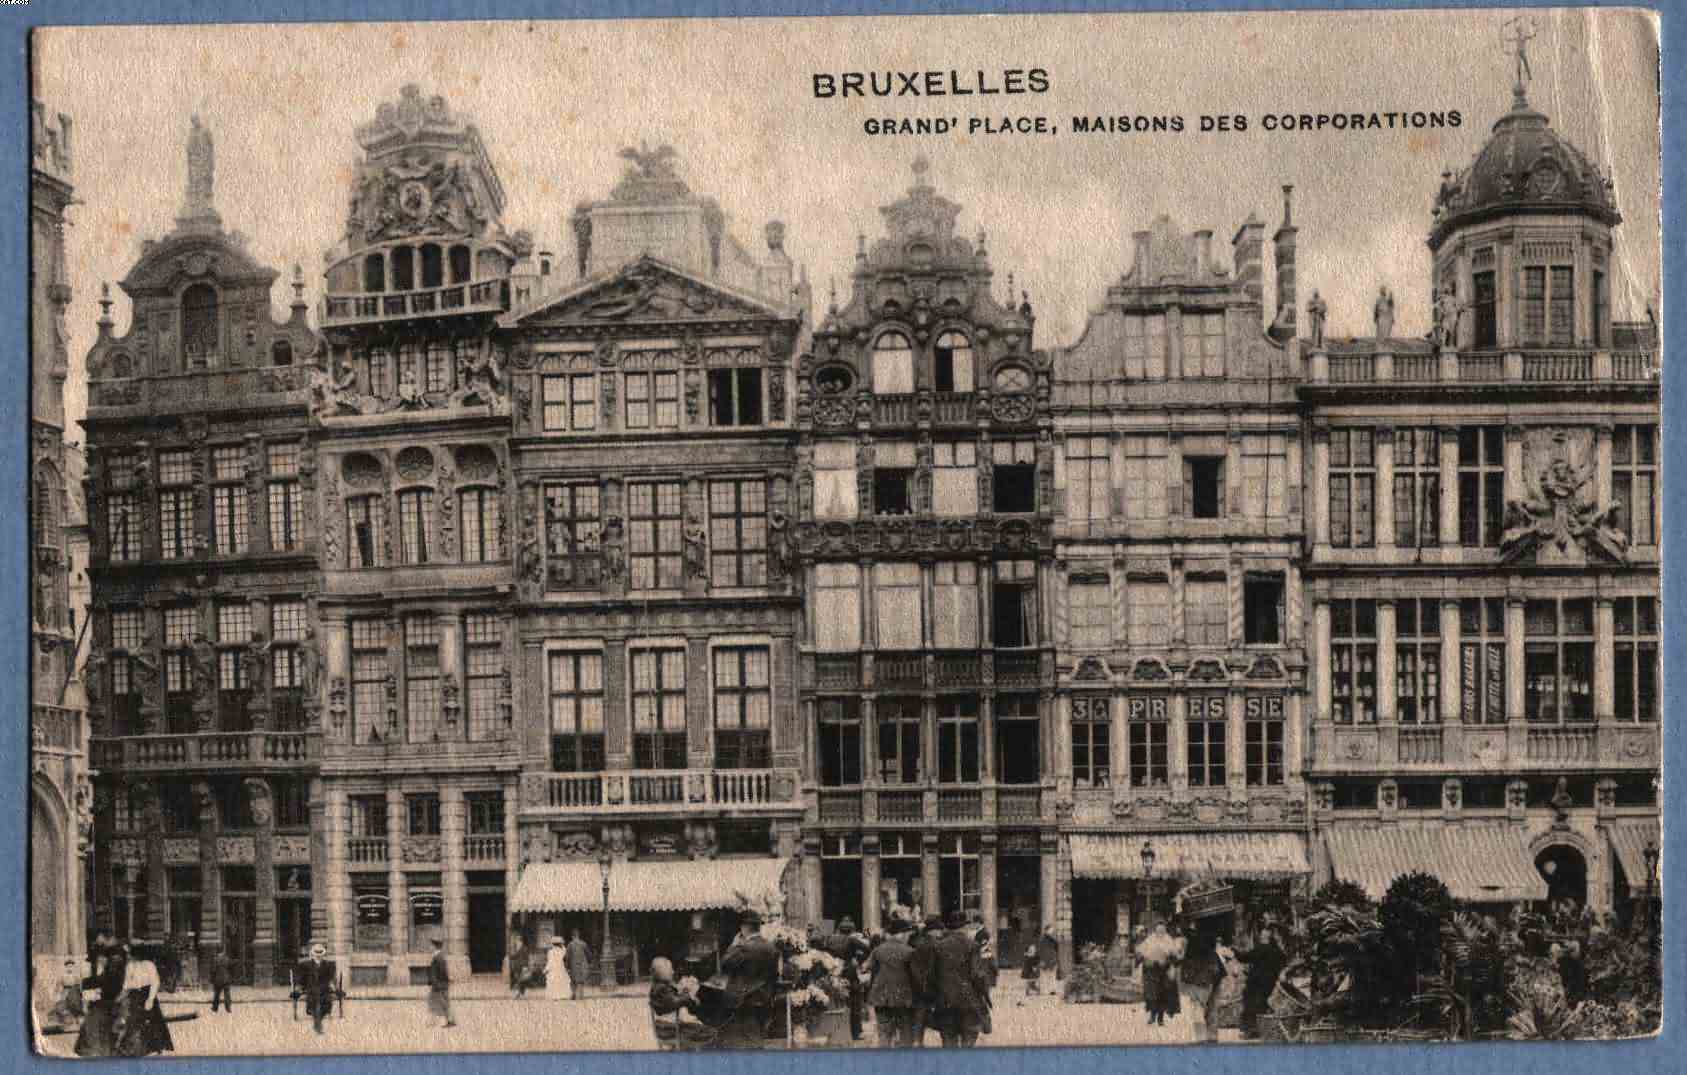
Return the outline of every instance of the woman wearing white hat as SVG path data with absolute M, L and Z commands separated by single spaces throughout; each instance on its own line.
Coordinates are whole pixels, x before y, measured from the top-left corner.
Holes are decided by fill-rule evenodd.
M 553 937 L 546 957 L 545 968 L 545 995 L 547 1000 L 569 1000 L 573 994 L 573 984 L 566 965 L 566 947 L 560 937 Z

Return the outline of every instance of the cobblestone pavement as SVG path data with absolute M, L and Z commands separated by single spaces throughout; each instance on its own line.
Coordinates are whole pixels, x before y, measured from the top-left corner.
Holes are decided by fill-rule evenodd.
M 454 1002 L 455 1028 L 434 1027 L 422 998 L 348 1000 L 345 1019 L 330 1018 L 319 1037 L 301 1010 L 295 1021 L 290 1003 L 271 999 L 236 1004 L 235 1011 L 211 1013 L 205 1004 L 165 1001 L 166 1015 L 196 1013 L 196 1019 L 170 1024 L 177 1055 L 235 1056 L 309 1054 L 639 1051 L 654 1050 L 647 1006 L 641 997 L 603 997 L 554 1003 L 533 995 L 527 999 L 470 997 Z M 1149 1027 L 1140 1005 L 1069 1005 L 1050 998 L 1031 998 L 1019 1005 L 1017 994 L 1003 987 L 997 991 L 993 1034 L 979 1038 L 981 1047 L 1021 1047 L 1030 1045 L 1173 1044 L 1193 1041 L 1193 1026 L 1185 1015 L 1162 1027 Z M 69 1053 L 74 1036 L 47 1037 L 52 1052 Z M 875 1029 L 869 1020 L 862 1048 L 876 1044 Z M 1237 1041 L 1236 1031 L 1225 1031 L 1221 1040 Z

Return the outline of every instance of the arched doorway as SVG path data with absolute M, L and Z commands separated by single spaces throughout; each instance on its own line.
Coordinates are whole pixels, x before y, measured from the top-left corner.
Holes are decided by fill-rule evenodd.
M 65 901 L 76 894 L 64 892 L 65 861 L 64 857 L 65 839 L 61 817 L 43 797 L 39 790 L 32 790 L 30 816 L 31 854 L 30 882 L 31 888 L 30 923 L 32 952 L 38 954 L 60 953 L 68 949 L 64 935 L 63 912 Z
M 1548 887 L 1548 899 L 1553 905 L 1565 900 L 1571 901 L 1579 908 L 1587 905 L 1587 865 L 1585 857 L 1577 848 L 1564 844 L 1553 844 L 1542 849 L 1536 856 L 1535 865 Z

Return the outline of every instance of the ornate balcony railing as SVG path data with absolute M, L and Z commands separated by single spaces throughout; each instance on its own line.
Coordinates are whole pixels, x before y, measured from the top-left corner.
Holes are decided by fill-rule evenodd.
M 880 821 L 923 821 L 924 805 L 924 792 L 917 790 L 883 790 L 878 793 L 878 816 Z
M 851 656 L 818 656 L 815 662 L 815 678 L 817 688 L 824 690 L 849 689 L 857 689 L 860 685 L 860 663 L 858 657 Z
M 819 810 L 820 820 L 824 822 L 859 822 L 862 818 L 862 793 L 858 791 L 835 792 L 821 792 L 819 796 Z
M 527 810 L 538 813 L 593 813 L 601 811 L 662 811 L 798 805 L 796 771 L 775 769 L 688 769 L 684 770 L 636 770 L 587 773 L 539 773 L 524 779 L 535 782 L 527 797 Z
M 321 320 L 324 327 L 402 319 L 411 317 L 492 312 L 508 310 L 509 296 L 508 282 L 503 280 L 489 280 L 473 283 L 460 283 L 435 288 L 374 294 L 330 295 L 322 299 Z
M 1351 355 L 1329 356 L 1329 380 L 1333 383 L 1348 383 L 1369 382 L 1375 379 L 1375 369 L 1374 356 L 1367 354 L 1362 355 Z
M 874 685 L 888 687 L 920 687 L 924 680 L 924 660 L 919 654 L 881 653 L 874 659 Z
M 1581 381 L 1592 379 L 1592 356 L 1590 352 L 1554 352 L 1524 353 L 1522 366 L 1523 380 L 1532 382 Z
M 873 397 L 874 424 L 886 426 L 911 426 L 915 424 L 917 412 L 917 397 L 912 394 L 897 394 L 893 395 L 877 395 Z
M 1532 762 L 1557 763 L 1580 763 L 1592 761 L 1596 755 L 1596 727 L 1590 725 L 1582 727 L 1530 727 L 1527 731 L 1527 758 Z
M 975 394 L 971 392 L 936 392 L 933 397 L 933 423 L 942 426 L 971 425 L 975 422 L 974 405 Z
M 935 660 L 935 677 L 937 686 L 944 687 L 977 685 L 981 680 L 982 666 L 980 655 L 976 652 L 938 654 Z
M 1330 385 L 1456 382 L 1466 384 L 1569 384 L 1646 382 L 1656 378 L 1656 353 L 1637 350 L 1613 351 L 1585 348 L 1536 348 L 1506 351 L 1436 352 L 1391 353 L 1387 352 L 1331 353 L 1321 350 L 1310 351 L 1308 383 Z
M 82 712 L 71 708 L 47 704 L 37 703 L 32 706 L 32 743 L 35 748 L 72 753 L 83 749 Z
M 1394 377 L 1395 381 L 1418 382 L 1431 382 L 1439 380 L 1440 363 L 1438 355 L 1428 354 L 1402 354 L 1394 356 Z
M 353 863 L 384 863 L 388 861 L 389 855 L 388 841 L 386 837 L 350 837 L 347 841 L 347 859 Z
M 278 769 L 317 764 L 321 756 L 321 733 L 293 731 L 249 731 L 245 732 L 210 732 L 174 735 L 150 735 L 98 738 L 93 741 L 93 763 L 96 767 L 141 770 L 212 768 Z
M 505 860 L 505 839 L 503 835 L 487 834 L 468 834 L 463 837 L 463 855 L 465 862 L 476 864 L 501 863 Z
M 974 789 L 951 789 L 938 791 L 938 821 L 963 821 L 978 820 L 982 818 L 982 792 Z
M 1026 687 L 1037 686 L 1041 681 L 1041 655 L 1036 652 L 1009 652 L 997 651 L 994 657 L 995 680 L 998 687 Z
M 997 791 L 997 816 L 1000 821 L 1032 821 L 1040 819 L 1042 810 L 1042 788 L 1015 788 L 1003 787 Z
M 1437 727 L 1401 727 L 1398 733 L 1398 753 L 1401 764 L 1440 764 L 1443 760 L 1443 742 L 1441 729 Z

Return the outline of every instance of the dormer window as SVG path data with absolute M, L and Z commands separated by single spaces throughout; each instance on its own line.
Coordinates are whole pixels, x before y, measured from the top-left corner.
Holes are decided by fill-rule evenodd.
M 206 368 L 211 365 L 218 350 L 219 326 L 219 305 L 217 291 L 210 284 L 198 283 L 188 287 L 182 294 L 181 315 L 184 369 Z
M 973 363 L 973 353 L 970 341 L 966 336 L 958 332 L 946 332 L 939 336 L 934 351 L 934 388 L 940 392 L 971 392 L 974 386 Z
M 1526 266 L 1523 271 L 1523 334 L 1525 346 L 1569 346 L 1574 344 L 1574 291 L 1572 266 Z
M 875 344 L 872 369 L 873 391 L 878 395 L 911 394 L 914 390 L 912 345 L 903 333 L 893 331 L 882 334 Z
M 291 366 L 293 362 L 293 350 L 290 342 L 285 340 L 278 340 L 272 347 L 272 365 L 277 366 Z
M 385 291 L 385 263 L 381 254 L 374 253 L 366 256 L 363 265 L 363 276 L 364 292 L 369 293 L 379 293 Z

